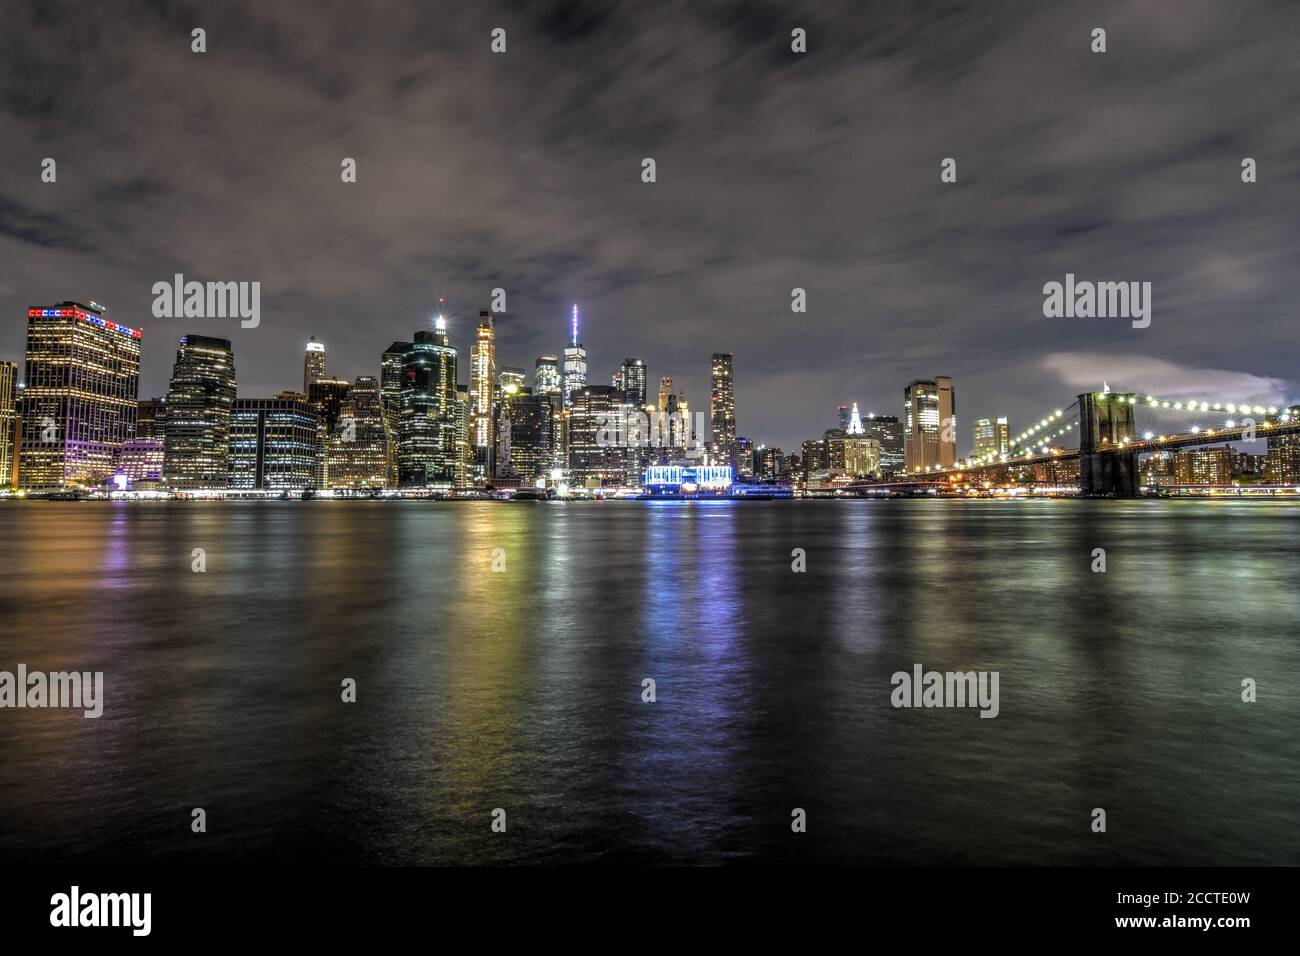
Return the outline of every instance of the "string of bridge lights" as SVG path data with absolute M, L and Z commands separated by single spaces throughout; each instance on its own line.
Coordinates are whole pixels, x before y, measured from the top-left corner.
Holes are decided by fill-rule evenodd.
M 1062 436 L 1078 425 L 1077 415 L 1065 421 L 1066 410 L 1057 409 L 1016 436 L 1011 442 L 1008 453 L 990 453 L 981 457 L 971 456 L 949 467 L 925 467 L 924 472 L 941 473 L 976 468 L 999 462 L 1007 462 L 1016 457 L 1026 458 L 1054 453 L 1049 444 L 1051 440 Z M 1280 411 L 1278 407 L 1243 403 L 1164 399 L 1148 394 L 1142 402 L 1149 409 L 1183 411 L 1192 413 L 1213 411 L 1231 414 L 1266 416 L 1278 416 L 1279 423 L 1288 423 L 1293 419 L 1290 410 Z M 1140 402 L 1136 394 L 1125 396 L 1105 391 L 1096 393 L 1099 400 L 1108 400 L 1113 394 L 1116 401 L 1136 406 Z M 1148 431 L 1143 434 L 1143 446 L 1148 441 L 1162 442 L 1167 440 L 1167 436 Z M 1187 433 L 1214 435 L 1217 429 L 1191 425 Z M 1235 429 L 1239 424 L 1229 417 L 1222 426 L 1226 429 Z M 1265 418 L 1257 427 L 1269 430 L 1275 423 Z M 1124 439 L 1120 444 L 1129 444 L 1131 439 Z M 1064 423 L 1052 431 L 1059 421 Z

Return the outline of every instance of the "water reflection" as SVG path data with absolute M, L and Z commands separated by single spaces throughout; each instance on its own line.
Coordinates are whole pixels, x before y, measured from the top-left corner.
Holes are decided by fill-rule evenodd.
M 1284 502 L 713 502 L 469 503 L 324 502 L 34 503 L 0 505 L 8 567 L 0 580 L 0 666 L 106 671 L 106 717 L 92 722 L 60 711 L 0 710 L 0 856 L 201 862 L 252 858 L 395 863 L 700 862 L 1290 863 L 1300 858 L 1297 682 L 1296 509 Z M 1001 672 L 1001 716 L 981 721 L 973 712 L 893 710 L 889 675 L 913 665 Z M 1100 805 L 1118 822 L 1106 841 L 1089 840 L 1088 812 Z M 192 806 L 220 821 L 201 845 L 186 839 Z M 507 810 L 509 841 L 491 835 L 491 810 Z M 1242 677 L 1259 680 L 1260 703 L 1240 702 Z M 808 810 L 809 833 L 790 834 L 791 808 Z M 357 704 L 340 701 L 343 679 L 357 681 Z M 791 571 L 792 548 L 806 550 L 807 571 Z M 1107 572 L 1091 571 L 1094 549 L 1106 549 Z M 206 571 L 192 571 L 193 548 L 205 549 Z M 642 702 L 644 679 L 656 681 L 656 702 Z

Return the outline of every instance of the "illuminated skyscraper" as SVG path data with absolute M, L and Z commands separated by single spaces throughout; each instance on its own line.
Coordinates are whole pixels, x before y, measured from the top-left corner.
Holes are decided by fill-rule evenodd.
M 903 425 L 895 415 L 877 415 L 871 412 L 863 423 L 864 434 L 877 439 L 880 443 L 880 473 L 888 475 L 905 475 L 905 446 Z
M 535 364 L 534 377 L 534 393 L 539 395 L 554 396 L 561 396 L 563 389 L 559 358 L 553 355 L 537 356 Z
M 313 486 L 319 488 L 329 487 L 328 464 L 328 449 L 351 385 L 348 381 L 323 377 L 318 379 L 309 385 L 305 399 L 317 418 L 318 452 L 316 459 L 317 473 Z
M 621 388 L 626 395 L 628 404 L 643 412 L 647 404 L 647 376 L 645 362 L 639 358 L 626 358 L 620 370 Z
M 313 382 L 308 388 L 306 394 L 307 402 L 320 419 L 324 426 L 326 439 L 332 435 L 351 387 L 351 383 L 345 380 L 322 377 Z
M 881 445 L 879 440 L 873 436 L 868 436 L 859 432 L 846 435 L 844 439 L 844 470 L 846 474 L 856 477 L 871 477 L 879 474 L 881 467 L 880 459 Z
M 28 311 L 25 387 L 20 406 L 21 426 L 19 480 L 23 488 L 79 487 L 99 484 L 112 475 L 116 457 L 125 442 L 134 438 L 140 358 L 141 332 L 105 319 L 105 309 L 94 303 L 63 302 L 51 308 L 32 307 Z
M 673 394 L 673 383 L 670 376 L 662 376 L 659 381 L 659 385 L 657 406 L 657 410 L 662 413 L 667 413 L 669 410 L 669 402 L 670 398 Z
M 348 392 L 329 442 L 327 467 L 328 487 L 338 489 L 379 489 L 388 486 L 392 453 L 377 379 L 358 375 Z
M 400 400 L 403 378 L 404 357 L 413 345 L 409 342 L 394 342 L 381 355 L 380 378 L 381 401 L 385 408 L 392 411 L 394 428 L 396 423 L 397 412 L 400 408 Z
M 623 394 L 611 386 L 586 386 L 574 393 L 570 407 L 569 444 L 569 470 L 572 482 L 589 487 L 624 484 L 628 478 L 629 459 L 626 445 L 606 439 L 614 421 L 625 409 Z
M 973 427 L 973 437 L 972 454 L 977 457 L 996 456 L 1007 454 L 1009 450 L 1009 424 L 1006 416 L 995 419 L 984 418 L 976 420 Z
M 564 350 L 564 407 L 571 406 L 574 394 L 587 385 L 587 354 L 579 339 L 579 315 L 577 303 L 572 307 L 571 326 L 571 342 Z
M 904 421 L 905 451 L 905 466 L 908 473 L 923 472 L 927 469 L 952 467 L 956 459 L 956 440 L 955 394 L 951 378 L 937 377 L 933 380 L 915 380 L 905 390 Z
M 481 478 L 490 474 L 495 440 L 494 419 L 496 378 L 495 335 L 493 319 L 489 311 L 480 311 L 475 343 L 472 349 L 470 391 L 472 406 L 472 441 L 476 458 L 476 475 Z
M 16 458 L 15 449 L 15 425 L 17 421 L 17 408 L 15 403 L 18 379 L 18 367 L 16 362 L 0 362 L 0 487 L 9 484 L 15 469 Z
M 410 342 L 395 342 L 381 354 L 380 379 L 380 395 L 388 432 L 389 449 L 392 462 L 388 484 L 391 488 L 398 484 L 397 453 L 404 357 L 411 347 Z
M 416 333 L 411 349 L 404 354 L 400 412 L 398 454 L 399 482 L 404 487 L 452 486 L 461 477 L 462 467 L 458 452 L 457 377 L 457 351 L 449 343 L 444 317 L 438 316 L 433 331 L 422 330 Z
M 527 381 L 527 374 L 524 369 L 513 367 L 503 367 L 497 375 L 497 395 L 507 394 L 516 395 L 528 392 Z
M 865 434 L 865 432 L 858 408 L 857 403 L 853 402 L 850 414 L 844 429 L 846 435 L 853 436 L 860 436 Z
M 230 425 L 229 487 L 243 489 L 280 490 L 299 490 L 318 487 L 319 471 L 319 418 L 301 392 L 286 391 L 268 399 L 236 399 L 232 407 Z
M 803 477 L 805 481 L 827 470 L 827 450 L 825 438 L 820 440 L 807 440 L 802 443 L 802 461 Z
M 466 487 L 472 484 L 471 478 L 476 457 L 471 440 L 472 431 L 471 396 L 468 386 L 457 384 L 454 414 L 454 431 L 455 487 Z
M 711 422 L 710 463 L 720 465 L 730 464 L 737 474 L 736 427 L 736 413 L 734 396 L 733 357 L 731 353 L 714 353 L 711 362 L 711 380 L 710 413 Z
M 188 334 L 180 339 L 167 398 L 167 411 L 164 432 L 164 483 L 179 489 L 225 488 L 229 479 L 229 443 L 231 414 L 236 395 L 236 378 L 231 344 L 228 340 Z
M 539 395 L 519 395 L 504 403 L 500 427 L 502 436 L 501 447 L 502 474 L 519 478 L 530 484 L 549 469 L 552 458 L 554 419 L 551 397 Z
M 304 355 L 304 373 L 302 394 L 308 394 L 311 384 L 326 377 L 326 357 L 325 346 L 321 343 L 317 343 L 313 334 L 305 348 Z

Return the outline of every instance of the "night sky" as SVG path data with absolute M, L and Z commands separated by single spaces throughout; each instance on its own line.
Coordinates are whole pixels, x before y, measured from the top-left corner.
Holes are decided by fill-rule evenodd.
M 241 397 L 301 387 L 301 347 L 311 333 L 326 343 L 332 375 L 377 374 L 380 350 L 429 323 L 441 296 L 467 384 L 472 330 L 494 287 L 507 289 L 509 313 L 498 318 L 498 364 L 532 369 L 535 356 L 563 348 L 570 302 L 581 303 L 591 382 L 603 384 L 626 355 L 644 357 L 652 384 L 669 373 L 696 409 L 707 409 L 709 354 L 735 352 L 738 433 L 788 450 L 834 424 L 840 402 L 897 414 L 911 378 L 954 377 L 963 450 L 973 417 L 1010 413 L 1013 431 L 1106 380 L 1115 388 L 1278 404 L 1298 398 L 1294 323 L 1300 294 L 1300 10 L 1296 1 L 1052 3 L 455 3 L 128 2 L 65 4 L 2 0 L 0 33 L 0 358 L 22 361 L 26 307 L 69 299 L 107 303 L 113 320 L 145 330 L 141 396 L 164 394 L 178 336 L 192 332 L 232 338 Z M 179 271 L 188 279 L 262 282 L 261 327 L 243 330 L 235 319 L 153 319 L 151 286 Z M 1044 319 L 1042 285 L 1065 276 L 1153 283 L 1152 326 L 1134 330 L 1125 319 Z M 791 314 L 791 288 L 807 289 L 808 314 Z M 358 160 L 358 183 L 340 182 L 342 158 Z M 57 159 L 58 183 L 41 183 L 41 159 Z M 942 158 L 957 159 L 957 184 L 940 182 Z M 1108 53 L 1090 52 L 1092 28 L 1106 28 Z M 489 51 L 492 28 L 507 30 L 507 54 Z M 191 53 L 192 28 L 206 28 L 208 53 Z M 808 53 L 791 53 L 790 31 L 807 30 Z M 1241 160 L 1257 160 L 1259 182 L 1242 184 Z M 658 182 L 641 182 L 642 158 L 656 159 Z

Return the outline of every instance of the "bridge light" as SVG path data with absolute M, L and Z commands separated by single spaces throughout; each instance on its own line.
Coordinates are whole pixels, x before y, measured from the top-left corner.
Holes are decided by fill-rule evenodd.
M 1266 410 L 1268 414 L 1276 414 L 1278 408 L 1274 407 L 1270 407 Z
M 1136 404 L 1136 396 L 1130 396 L 1129 399 L 1129 404 L 1132 405 Z
M 1217 411 L 1222 409 L 1222 403 L 1217 402 L 1213 404 L 1213 409 Z
M 1149 440 L 1154 437 L 1152 432 L 1148 431 L 1143 434 L 1144 439 Z
M 1197 434 L 1201 431 L 1200 426 L 1194 425 L 1189 429 L 1192 434 Z
M 1225 423 L 1226 427 L 1231 428 L 1235 428 L 1235 421 L 1230 419 Z
M 1265 409 L 1261 406 L 1254 406 L 1254 413 L 1258 415 L 1265 414 Z
M 1208 411 L 1208 403 L 1202 402 L 1200 406 L 1200 411 Z
M 1148 404 L 1153 405 L 1159 405 L 1158 400 L 1148 394 L 1147 399 Z
M 1164 402 L 1162 407 L 1166 409 L 1170 408 L 1170 403 L 1166 401 L 1167 402 Z
M 1182 403 L 1180 402 L 1175 402 L 1173 407 L 1177 410 L 1181 410 L 1182 408 Z

